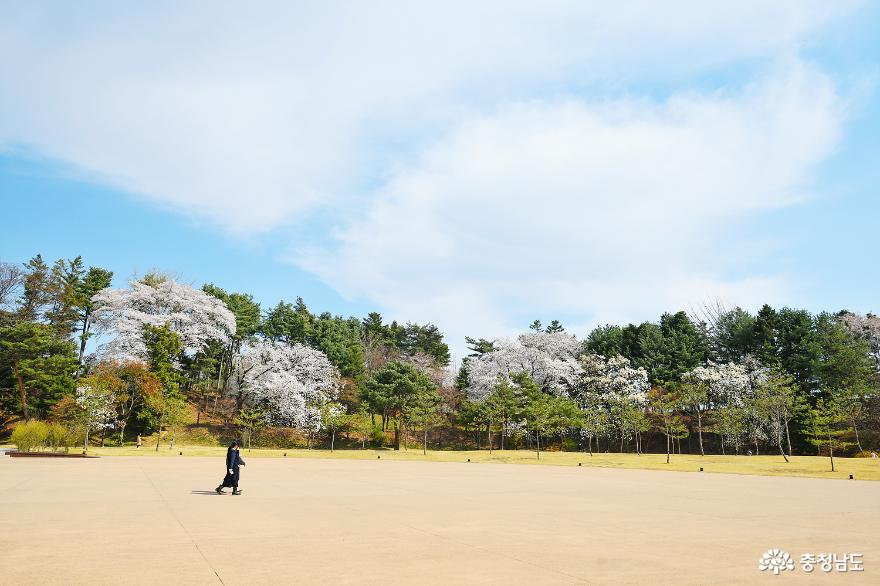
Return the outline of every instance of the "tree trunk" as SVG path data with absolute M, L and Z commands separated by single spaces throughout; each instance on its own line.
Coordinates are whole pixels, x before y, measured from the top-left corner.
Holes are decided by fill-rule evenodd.
M 87 425 L 85 430 L 84 447 L 83 453 L 85 453 L 88 451 L 89 439 L 89 435 L 90 429 L 88 425 Z
M 666 463 L 669 464 L 670 462 L 670 438 L 668 430 L 667 431 L 667 458 Z
M 331 454 L 334 450 L 335 444 L 335 428 L 334 428 L 331 433 L 331 444 L 330 449 L 331 447 Z
M 540 459 L 540 438 L 539 433 L 536 429 L 536 449 L 537 459 Z
M 90 315 L 91 311 L 87 308 L 84 316 L 82 332 L 78 360 L 78 365 L 82 366 L 83 358 L 87 342 L 87 336 L 89 328 Z M 77 376 L 78 378 L 80 372 L 78 368 Z
M 399 451 L 400 449 L 400 431 L 399 424 L 395 421 L 394 428 L 394 450 Z
M 493 450 L 493 444 L 491 430 L 491 423 L 488 423 L 487 426 L 488 444 L 490 456 L 492 454 Z
M 789 461 L 789 459 L 784 450 L 782 444 L 782 439 L 780 434 L 777 434 L 777 442 L 779 450 L 785 461 L 787 464 Z
M 105 440 L 106 430 L 106 426 L 103 426 L 102 428 L 101 439 L 101 446 L 102 448 L 105 447 Z
M 828 437 L 829 441 L 829 452 L 831 464 L 831 471 L 834 472 L 835 470 L 833 455 L 833 444 L 831 436 L 830 437 L 830 433 Z
M 124 420 L 120 426 L 120 447 L 124 446 L 124 431 L 126 424 Z
M 851 421 L 853 425 L 853 429 L 855 434 L 856 443 L 860 454 L 863 450 L 861 445 L 858 431 L 855 418 L 853 417 L 852 416 Z
M 789 427 L 789 423 L 787 419 L 785 421 L 785 429 L 788 451 L 788 455 L 792 457 L 792 450 L 790 438 Z
M 27 396 L 22 377 L 19 371 L 17 362 L 13 362 L 12 364 L 14 376 L 16 378 L 19 389 L 23 416 L 25 421 L 29 421 L 29 417 L 27 403 Z
M 702 456 L 705 456 L 704 448 L 703 443 L 702 429 L 701 418 L 701 411 L 698 407 L 697 411 L 698 425 L 698 434 L 700 451 Z
M 423 455 L 426 455 L 427 443 L 428 430 L 427 423 L 426 424 L 424 428 L 423 447 Z M 426 417 L 426 422 L 427 422 L 427 418 Z
M 721 445 L 722 455 L 726 455 L 725 451 L 724 436 L 722 435 L 721 434 L 720 439 Z

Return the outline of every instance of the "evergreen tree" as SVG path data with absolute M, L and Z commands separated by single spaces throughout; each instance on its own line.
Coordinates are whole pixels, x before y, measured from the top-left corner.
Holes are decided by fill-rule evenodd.
M 559 333 L 564 331 L 564 327 L 560 323 L 558 320 L 552 320 L 550 324 L 545 331 L 548 333 Z
M 585 351 L 607 357 L 612 357 L 616 355 L 624 355 L 623 342 L 623 332 L 621 326 L 611 325 L 605 325 L 593 329 L 588 336 L 585 342 Z M 632 359 L 631 355 L 626 357 Z
M 755 352 L 755 319 L 752 315 L 737 306 L 732 310 L 725 312 L 718 316 L 712 329 L 711 348 L 715 361 L 723 363 L 732 362 L 740 362 L 747 356 Z
M 779 363 L 778 354 L 778 337 L 779 321 L 777 311 L 765 303 L 759 311 L 755 319 L 754 330 L 754 352 L 758 359 L 765 365 L 769 367 L 775 366 Z
M 0 365 L 11 373 L 20 401 L 22 416 L 27 420 L 33 415 L 33 411 L 44 413 L 64 395 L 71 395 L 75 388 L 74 376 L 77 369 L 76 351 L 73 342 L 57 337 L 57 332 L 49 325 L 20 320 L 12 326 L 0 327 Z

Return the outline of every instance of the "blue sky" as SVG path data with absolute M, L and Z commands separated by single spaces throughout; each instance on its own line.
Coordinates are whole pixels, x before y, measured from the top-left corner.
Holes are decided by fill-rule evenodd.
M 134 273 L 159 267 L 197 285 L 210 280 L 230 290 L 250 292 L 266 306 L 301 295 L 314 311 L 361 315 L 374 309 L 396 319 L 436 322 L 460 351 L 463 335 L 508 335 L 535 319 L 560 319 L 579 335 L 598 323 L 637 321 L 713 299 L 754 309 L 762 303 L 822 309 L 880 310 L 875 257 L 880 175 L 880 53 L 878 4 L 805 2 L 669 3 L 660 14 L 652 2 L 593 8 L 582 3 L 448 3 L 431 7 L 392 2 L 343 7 L 264 2 L 246 11 L 215 3 L 151 3 L 138 8 L 97 2 L 83 8 L 0 5 L 0 195 L 6 220 L 0 235 L 0 261 L 24 261 L 37 251 L 51 259 L 81 254 L 87 263 L 114 269 L 119 287 Z

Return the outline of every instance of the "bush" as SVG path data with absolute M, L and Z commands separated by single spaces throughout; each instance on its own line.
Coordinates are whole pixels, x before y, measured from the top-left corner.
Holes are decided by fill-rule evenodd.
M 47 427 L 47 434 L 46 445 L 54 451 L 68 451 L 68 448 L 76 445 L 77 439 L 75 431 L 59 423 L 50 423 Z
M 574 452 L 578 450 L 577 442 L 571 438 L 564 438 L 561 444 L 561 451 L 568 452 Z
M 45 446 L 49 433 L 47 425 L 41 421 L 33 420 L 18 424 L 12 432 L 11 441 L 15 444 L 19 451 L 28 452 Z

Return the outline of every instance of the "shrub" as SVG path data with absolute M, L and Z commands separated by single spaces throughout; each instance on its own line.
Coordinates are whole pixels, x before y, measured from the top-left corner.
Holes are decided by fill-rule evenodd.
M 577 442 L 571 438 L 564 438 L 561 444 L 561 451 L 570 452 L 574 452 L 578 450 Z
M 19 451 L 28 452 L 45 446 L 49 433 L 47 425 L 41 421 L 33 420 L 16 425 L 12 433 L 11 441 L 15 444 Z
M 47 427 L 47 434 L 46 445 L 54 451 L 68 451 L 69 447 L 76 445 L 77 439 L 75 431 L 59 423 L 50 423 Z

